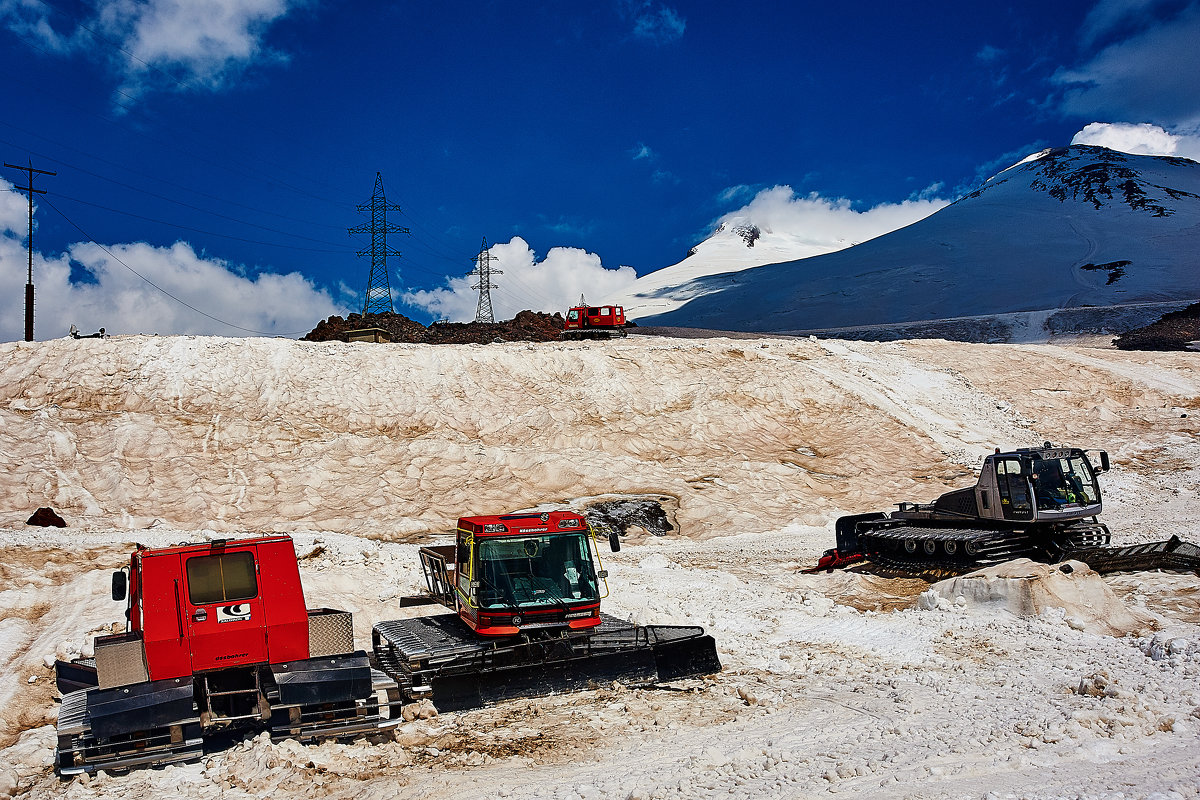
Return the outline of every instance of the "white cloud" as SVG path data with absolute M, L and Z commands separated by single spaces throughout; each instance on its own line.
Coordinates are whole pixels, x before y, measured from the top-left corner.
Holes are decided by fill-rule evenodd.
M 1191 3 L 1172 18 L 1151 23 L 1138 33 L 1104 48 L 1086 63 L 1073 69 L 1060 69 L 1053 80 L 1064 88 L 1062 110 L 1071 115 L 1145 120 L 1166 125 L 1190 125 L 1200 120 L 1200 51 L 1196 44 L 1200 39 L 1200 3 Z M 1110 13 L 1084 33 L 1092 38 L 1129 15 L 1129 8 L 1140 5 L 1114 2 Z
M 656 3 L 651 0 L 622 0 L 622 15 L 633 22 L 633 36 L 657 44 L 666 44 L 679 40 L 683 36 L 686 29 L 686 20 L 674 9 L 662 4 Z
M 984 63 L 994 62 L 1005 54 L 1005 51 L 990 44 L 986 44 L 976 53 L 975 58 Z
M 1200 128 L 1178 129 L 1172 132 L 1158 126 L 1146 123 L 1106 123 L 1094 122 L 1087 125 L 1073 137 L 1071 144 L 1096 145 L 1123 152 L 1142 155 L 1172 155 L 1185 157 L 1200 161 Z
M 782 185 L 760 191 L 748 204 L 721 217 L 716 223 L 727 227 L 753 225 L 768 233 L 788 236 L 799 245 L 813 248 L 813 252 L 830 252 L 871 239 L 923 219 L 949 204 L 950 200 L 933 196 L 941 186 L 935 184 L 912 198 L 899 203 L 883 203 L 863 211 L 855 211 L 850 200 L 825 198 L 814 192 L 804 196 L 797 196 L 790 186 Z
M 649 147 L 643 143 L 639 142 L 635 147 L 630 150 L 633 160 L 649 159 L 653 159 L 655 155 L 654 151 Z
M 495 288 L 490 292 L 493 314 L 496 320 L 510 319 L 521 310 L 563 312 L 578 301 L 580 294 L 596 299 L 625 288 L 636 280 L 636 273 L 631 267 L 605 268 L 599 256 L 578 248 L 558 247 L 551 249 L 540 262 L 524 238 L 515 237 L 506 244 L 495 244 L 488 249 L 492 256 L 491 268 L 503 272 L 491 279 Z M 401 298 L 404 303 L 437 316 L 458 322 L 475 320 L 478 303 L 477 279 L 470 276 L 447 278 L 445 287 L 427 291 L 406 292 Z
M 284 275 L 265 272 L 251 279 L 226 262 L 200 257 L 187 243 L 179 242 L 167 248 L 143 243 L 117 244 L 104 248 L 92 243 L 73 243 L 64 254 L 50 257 L 34 252 L 35 338 L 41 340 L 67 335 L 71 324 L 88 333 L 104 326 L 109 334 L 130 333 L 249 335 L 253 332 L 295 336 L 310 331 L 320 319 L 349 311 L 297 272 Z M 27 224 L 25 201 L 5 182 L 0 182 L 0 341 L 18 340 L 24 337 L 24 288 L 27 272 L 27 251 L 24 244 Z M 71 280 L 72 261 L 90 280 Z M 150 285 L 147 280 L 176 297 L 178 301 Z M 205 315 L 209 314 L 237 327 L 224 324 Z
M 37 39 L 42 45 L 59 52 L 79 52 L 109 61 L 122 84 L 119 93 L 130 99 L 151 88 L 172 90 L 204 88 L 219 89 L 254 63 L 282 60 L 282 56 L 263 46 L 263 38 L 267 28 L 305 0 L 99 0 L 94 7 L 94 16 L 83 21 L 72 20 L 76 27 L 63 33 L 55 28 L 50 6 L 26 0 L 0 0 L 0 22 L 17 32 Z

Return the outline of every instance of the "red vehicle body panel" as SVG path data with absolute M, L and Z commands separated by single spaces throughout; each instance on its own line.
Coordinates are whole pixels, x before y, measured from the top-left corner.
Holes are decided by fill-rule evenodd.
M 511 636 L 531 627 L 564 627 L 575 630 L 587 629 L 600 625 L 599 600 L 594 598 L 547 607 L 523 607 L 516 609 L 484 609 L 467 602 L 470 575 L 460 573 L 457 577 L 456 605 L 460 618 L 480 636 Z M 578 514 L 566 510 L 541 513 L 461 517 L 458 522 L 456 540 L 461 549 L 469 537 L 477 540 L 511 538 L 542 534 L 584 533 L 591 540 L 586 520 Z M 514 617 L 523 618 L 522 626 L 514 624 Z
M 565 330 L 597 328 L 601 329 L 622 328 L 625 324 L 625 314 L 622 306 L 601 306 L 595 307 L 579 306 L 570 308 L 563 325 Z
M 140 550 L 133 555 L 131 566 L 130 629 L 142 633 L 150 679 L 157 680 L 187 676 L 201 671 L 305 659 L 309 656 L 307 612 L 292 540 L 288 537 L 265 537 L 181 546 L 157 550 Z M 241 569 L 235 577 L 233 565 Z

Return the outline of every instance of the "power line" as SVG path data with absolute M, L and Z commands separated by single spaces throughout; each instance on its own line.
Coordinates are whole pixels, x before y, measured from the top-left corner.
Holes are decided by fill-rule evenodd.
M 106 247 L 95 240 L 77 224 L 51 203 L 47 198 L 44 202 L 84 236 L 87 241 L 98 247 L 114 260 L 123 266 L 146 283 L 179 304 L 211 320 L 234 329 L 253 334 L 267 335 L 291 336 L 308 332 L 303 330 L 282 333 L 275 331 L 264 331 L 243 327 L 219 318 L 203 311 L 178 297 L 155 283 L 132 267 Z
M 116 168 L 198 196 L 219 202 L 223 205 L 247 210 L 252 212 L 302 224 L 308 227 L 324 227 L 334 230 L 341 230 L 341 226 L 325 222 L 317 222 L 259 208 L 214 195 L 153 175 L 148 174 L 46 137 L 0 120 L 0 124 L 24 134 L 38 138 L 56 147 L 72 151 L 85 157 Z M 29 150 L 29 153 L 54 162 L 60 165 L 70 167 L 75 171 L 91 175 L 100 179 L 147 194 L 153 194 L 141 189 L 122 182 L 108 176 L 71 163 L 45 153 Z M 192 206 L 162 195 L 152 195 L 189 208 L 220 216 L 224 216 L 196 206 Z M 5 144 L 18 149 L 28 149 L 11 141 L 0 139 L 0 144 Z
M 170 222 L 125 211 L 100 204 L 64 195 L 59 195 L 63 199 L 145 221 L 152 222 L 183 230 L 245 243 L 318 253 L 345 253 L 345 248 L 329 249 L 314 248 L 255 240 L 216 232 Z M 289 236 L 293 235 L 280 231 Z M 321 243 L 320 240 L 311 240 Z

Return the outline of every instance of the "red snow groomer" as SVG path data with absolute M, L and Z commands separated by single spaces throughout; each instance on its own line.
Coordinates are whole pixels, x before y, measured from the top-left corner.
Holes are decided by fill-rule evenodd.
M 608 595 L 607 571 L 601 568 L 594 534 L 582 515 L 567 511 L 460 517 L 454 544 L 422 547 L 420 556 L 429 594 L 403 599 L 402 605 L 441 604 L 452 612 L 381 622 L 373 628 L 373 644 L 378 665 L 399 682 L 401 693 L 410 699 L 430 698 L 439 710 L 450 711 L 486 705 L 517 697 L 534 696 L 619 682 L 642 685 L 719 672 L 721 667 L 713 638 L 699 626 L 635 625 L 600 612 L 601 600 Z M 614 530 L 609 537 L 611 549 L 619 550 L 619 537 Z
M 582 296 L 579 305 L 568 310 L 564 325 L 564 330 L 562 336 L 563 340 L 582 339 L 606 339 L 616 337 L 623 337 L 627 335 L 625 314 L 622 306 L 607 305 L 597 306 L 588 306 Z
M 395 681 L 371 667 L 366 652 L 354 650 L 352 617 L 349 612 L 306 608 L 292 540 L 284 535 L 152 549 L 137 548 L 127 568 L 113 574 L 113 600 L 127 600 L 128 632 L 95 638 L 95 658 L 56 663 L 57 685 L 63 696 L 57 724 L 56 769 L 62 775 L 171 763 L 200 757 L 206 738 L 214 733 L 266 729 L 276 740 L 291 737 L 305 741 L 378 731 L 398 724 L 400 697 Z
M 127 569 L 114 574 L 113 599 L 127 601 L 128 632 L 95 639 L 95 658 L 56 663 L 57 685 L 63 696 L 58 721 L 57 772 L 66 775 L 198 759 L 212 734 L 267 729 L 273 738 L 306 741 L 371 733 L 397 725 L 402 703 L 430 698 L 442 712 L 471 708 L 509 699 L 620 682 L 639 686 L 721 671 L 714 640 L 699 626 L 637 625 L 600 613 L 600 601 L 607 596 L 607 571 L 600 569 L 594 534 L 583 517 L 567 511 L 460 518 L 454 544 L 419 549 L 429 595 L 401 600 L 401 606 L 443 603 L 451 612 L 380 622 L 373 628 L 373 657 L 354 649 L 351 613 L 306 607 L 292 540 L 283 535 L 153 549 L 137 548 Z M 618 551 L 620 538 L 612 532 L 609 546 Z

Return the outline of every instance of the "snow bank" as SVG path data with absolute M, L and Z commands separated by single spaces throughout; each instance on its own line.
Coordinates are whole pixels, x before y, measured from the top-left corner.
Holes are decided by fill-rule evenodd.
M 1143 574 L 1122 580 L 1020 567 L 971 589 L 938 588 L 950 613 L 913 610 L 924 584 L 854 574 L 801 574 L 832 541 L 833 517 L 931 497 L 968 482 L 990 448 L 1060 441 L 1110 449 L 1116 467 L 1105 477 L 1106 519 L 1120 542 L 1187 536 L 1200 512 L 1200 380 L 1190 356 L 1040 346 L 640 339 L 604 344 L 461 346 L 307 344 L 280 340 L 125 337 L 0 346 L 0 593 L 0 793 L 27 798 L 426 798 L 437 795 L 525 799 L 869 796 L 874 797 L 1196 797 L 1200 781 L 1200 596 L 1194 576 Z M 399 609 L 398 598 L 421 589 L 416 541 L 443 541 L 455 516 L 631 495 L 666 497 L 679 533 L 630 537 L 620 553 L 603 555 L 612 591 L 604 609 L 639 621 L 704 625 L 715 637 L 725 670 L 711 679 L 681 682 L 668 691 L 612 686 L 406 722 L 394 737 L 308 746 L 256 737 L 187 765 L 61 782 L 51 773 L 56 705 L 46 658 L 80 651 L 121 619 L 121 606 L 109 600 L 107 571 L 121 564 L 136 541 L 151 546 L 216 538 L 233 531 L 282 530 L 294 535 L 308 603 L 352 610 L 358 646 L 369 646 L 371 624 L 420 609 Z M 23 518 L 40 505 L 54 505 L 72 525 L 64 529 L 26 528 Z M 1021 583 L 1039 585 L 1034 612 L 1007 613 Z M 1104 635 L 1122 613 L 1147 622 L 1131 636 Z
M 19 525 L 38 506 L 54 506 L 73 527 L 143 529 L 156 525 L 227 532 L 321 530 L 409 540 L 448 530 L 457 516 L 607 495 L 661 496 L 678 505 L 680 532 L 694 538 L 778 529 L 790 524 L 825 526 L 840 512 L 883 509 L 900 500 L 926 500 L 969 481 L 990 449 L 1058 441 L 1112 450 L 1121 462 L 1178 437 L 1181 453 L 1194 448 L 1200 414 L 1184 415 L 1200 395 L 1200 380 L 1184 354 L 1135 354 L 1045 346 L 1001 347 L 928 341 L 883 344 L 798 340 L 682 340 L 636 337 L 620 342 L 443 346 L 310 343 L 284 340 L 135 336 L 0 345 L 0 449 L 10 467 L 0 474 L 0 525 Z
M 1046 614 L 1060 614 L 1072 628 L 1119 636 L 1144 630 L 1154 623 L 1151 617 L 1129 609 L 1103 581 L 1100 576 L 1082 562 L 1068 561 L 1055 565 L 1036 563 L 1026 558 L 1009 562 L 938 582 L 920 596 L 918 606 L 924 609 L 947 609 L 953 606 L 992 613 L 1000 609 L 1021 617 L 1034 617 Z

